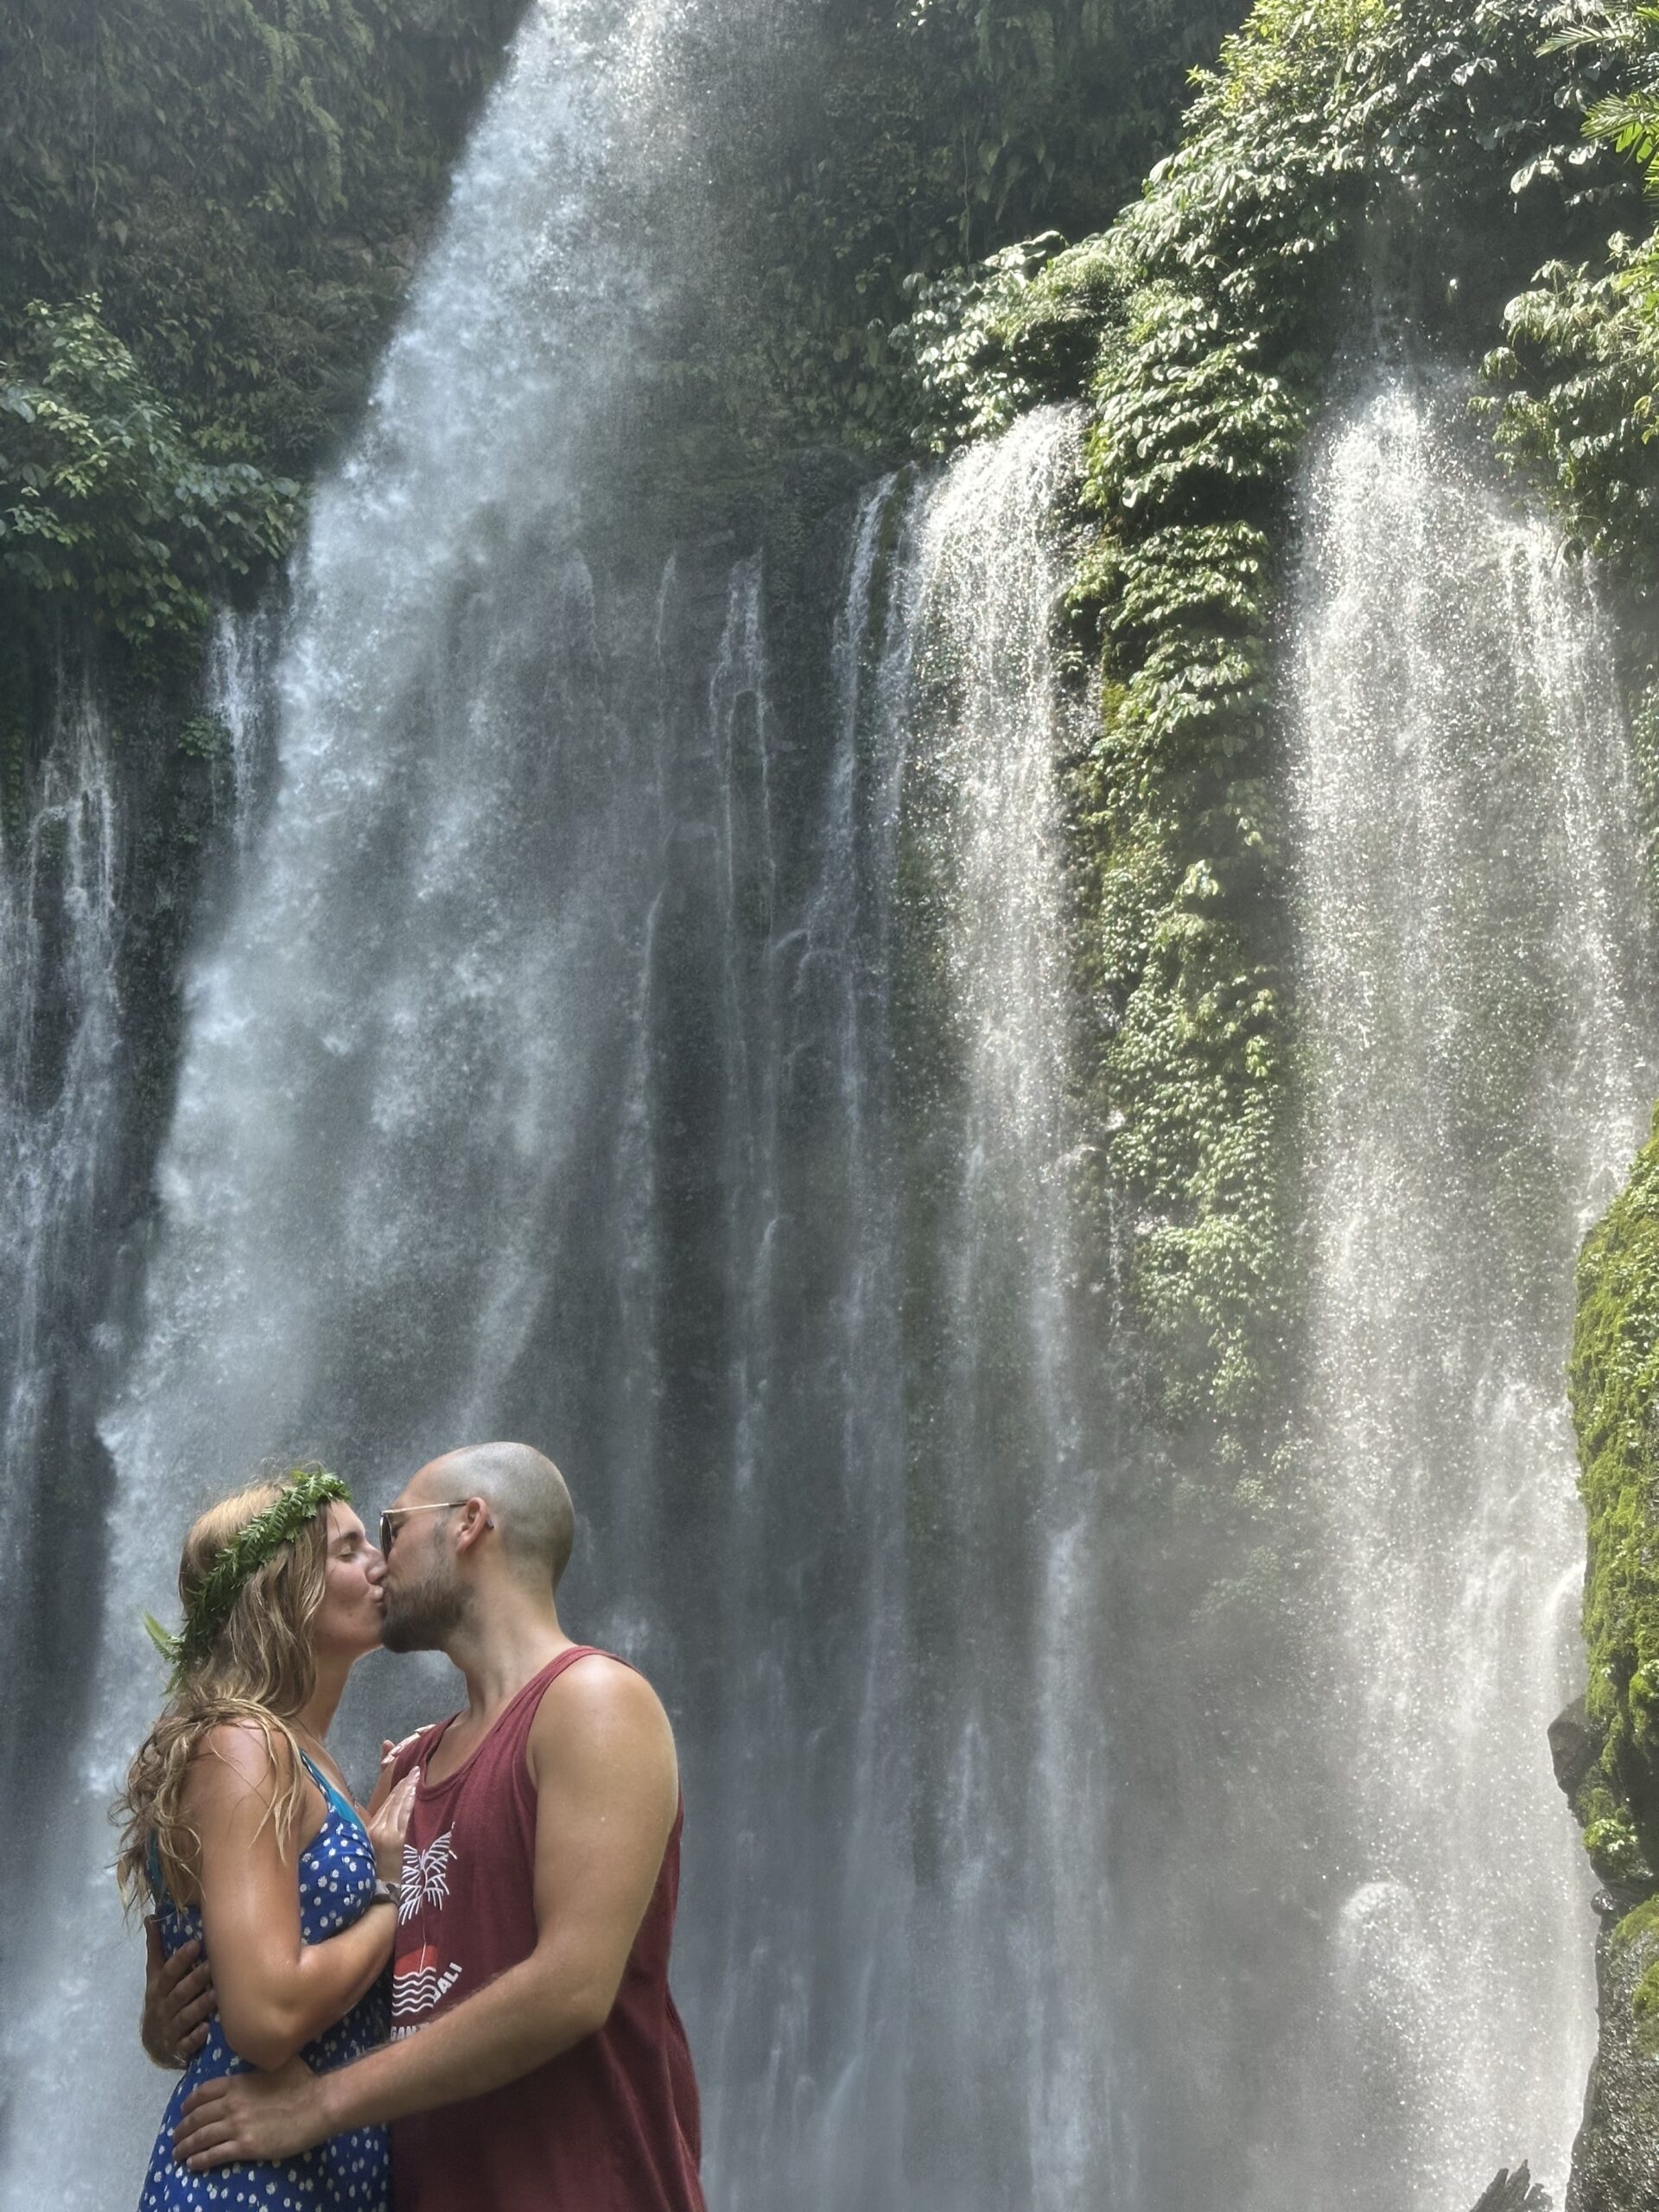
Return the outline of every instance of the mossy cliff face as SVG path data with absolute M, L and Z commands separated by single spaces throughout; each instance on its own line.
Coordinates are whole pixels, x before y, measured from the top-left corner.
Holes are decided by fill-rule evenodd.
M 1659 1883 L 1659 1135 L 1658 1131 L 1637 1160 L 1628 1185 L 1586 1242 L 1578 1272 L 1579 1306 L 1570 1370 L 1572 1402 L 1579 1436 L 1590 1549 L 1584 1616 L 1589 1675 L 1585 1703 L 1588 1737 L 1576 1773 L 1566 1773 L 1596 1872 L 1615 1893 L 1647 1894 Z
M 1587 2085 L 1582 2126 L 1575 2145 L 1566 2212 L 1643 2212 L 1659 2202 L 1659 1900 L 1651 1899 L 1621 1915 L 1609 1893 L 1604 1893 L 1605 1917 L 1596 1951 L 1600 2034 Z
M 1551 1729 L 1557 1772 L 1582 1827 L 1585 1847 L 1603 1884 L 1604 1928 L 1597 1948 L 1601 2031 L 1575 2162 L 1569 2212 L 1624 2212 L 1659 2201 L 1659 1123 L 1623 1192 L 1586 1240 L 1580 1263 L 1578 1313 L 1569 1374 L 1590 1546 L 1583 1611 L 1589 1675 L 1586 1697 Z
M 1659 2069 L 1649 2018 L 1643 2017 L 1643 1991 L 1659 1969 L 1659 1933 L 1647 1922 L 1628 1929 L 1624 1922 L 1603 1935 L 1598 1948 L 1598 1980 L 1601 2027 L 1597 2056 L 1592 2065 L 1582 2128 L 1574 2148 L 1573 2175 L 1567 2199 L 1567 2212 L 1640 2212 L 1659 2202 Z
M 1451 359 L 1478 359 L 1543 248 L 1593 237 L 1637 182 L 1577 135 L 1600 86 L 1595 50 L 1543 52 L 1555 18 L 1538 0 L 1487 0 L 1472 10 L 1416 0 L 1262 0 L 1198 84 L 1179 147 L 1109 232 L 1064 251 L 1052 237 L 993 257 L 975 277 L 923 287 L 906 331 L 919 435 L 934 451 L 996 429 L 1035 397 L 1083 391 L 1093 411 L 1084 493 L 1098 532 L 1073 584 L 1071 613 L 1100 672 L 1098 737 L 1075 778 L 1081 959 L 1096 1028 L 1095 1090 L 1105 1172 L 1126 1201 L 1132 1296 L 1149 1346 L 1152 1395 L 1162 1421 L 1252 1492 L 1287 1487 L 1287 1351 L 1294 1340 L 1295 1014 L 1290 980 L 1274 655 L 1296 476 L 1310 425 L 1342 379 L 1344 359 L 1391 328 Z
M 1075 596 L 1103 644 L 1102 734 L 1079 786 L 1078 812 L 1096 872 L 1092 950 L 1112 1166 L 1137 1201 L 1133 1269 L 1170 1417 L 1214 1438 L 1223 1465 L 1262 1461 L 1261 1430 L 1283 1418 L 1287 1341 L 1294 1339 L 1296 1018 L 1289 970 L 1274 619 L 1294 529 L 1293 487 L 1310 424 L 1340 383 L 1348 349 L 1372 350 L 1377 327 L 1415 328 L 1420 346 L 1466 359 L 1544 238 L 1573 233 L 1598 184 L 1579 167 L 1563 190 L 1560 136 L 1592 95 L 1563 56 L 1540 56 L 1548 25 L 1542 8 L 1332 3 L 1259 5 L 1194 105 L 1185 143 L 1118 227 L 1125 325 L 1101 350 L 1089 486 L 1103 532 Z

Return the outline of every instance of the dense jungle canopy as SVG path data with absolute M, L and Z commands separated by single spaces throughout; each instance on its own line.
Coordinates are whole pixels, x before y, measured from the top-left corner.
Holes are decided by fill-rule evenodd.
M 0 98 L 4 103 L 0 334 L 8 374 L 5 562 L 10 635 L 73 606 L 131 643 L 199 629 L 209 597 L 279 555 L 290 540 L 300 481 L 348 429 L 467 124 L 499 67 L 520 0 L 320 0 L 301 6 L 202 0 L 73 3 L 9 8 L 0 26 Z M 903 439 L 889 327 L 903 317 L 905 278 L 960 264 L 1035 229 L 1082 235 L 1107 220 L 1173 137 L 1190 68 L 1211 56 L 1229 10 L 1088 2 L 1057 9 L 834 7 L 776 25 L 768 43 L 733 42 L 719 96 L 740 126 L 720 133 L 721 204 L 741 236 L 727 299 L 747 302 L 743 340 L 688 332 L 687 375 L 747 461 L 825 435 L 892 446 Z
M 214 594 L 244 588 L 290 543 L 305 478 L 348 431 L 466 126 L 500 63 L 519 0 L 69 0 L 48 7 L 16 0 L 0 20 L 0 358 L 5 368 L 3 576 L 14 752 L 39 661 L 70 632 L 108 632 L 131 648 L 195 640 Z M 1177 140 L 1194 72 L 1208 70 L 1238 10 L 1160 0 L 1068 0 L 1047 8 L 939 0 L 910 9 L 835 3 L 770 23 L 764 41 L 709 31 L 720 124 L 707 134 L 722 238 L 721 281 L 663 373 L 683 423 L 688 474 L 706 493 L 809 442 L 838 439 L 883 454 L 947 444 L 1008 414 L 972 397 L 1023 344 L 1045 365 L 1011 398 L 1086 378 L 1103 308 L 1051 276 L 1027 311 L 1021 296 L 1057 250 L 1100 235 Z M 1582 92 L 1561 92 L 1558 63 L 1531 77 L 1548 118 L 1508 82 L 1479 149 L 1566 132 L 1501 181 L 1518 200 L 1557 195 L 1578 217 L 1512 318 L 1502 374 L 1522 383 L 1498 433 L 1513 457 L 1545 475 L 1587 539 L 1629 552 L 1641 543 L 1656 308 L 1655 244 L 1635 200 L 1583 165 L 1598 140 L 1655 174 L 1659 36 L 1650 9 L 1562 10 L 1546 50 L 1575 49 Z M 1200 97 L 1180 165 L 1186 195 L 1251 203 L 1281 158 L 1281 221 L 1358 162 L 1365 132 L 1415 143 L 1420 183 L 1452 205 L 1473 143 L 1451 135 L 1553 16 L 1489 4 L 1454 28 L 1427 10 L 1260 6 Z M 1446 40 L 1464 57 L 1432 101 L 1414 92 Z M 1299 236 L 1294 252 L 1316 276 L 1315 237 Z

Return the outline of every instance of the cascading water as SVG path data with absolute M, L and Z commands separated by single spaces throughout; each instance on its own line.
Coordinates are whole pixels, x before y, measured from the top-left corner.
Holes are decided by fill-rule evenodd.
M 10 1496 L 32 1494 L 22 1471 L 36 1458 L 49 1414 L 49 1350 L 41 1338 L 74 1237 L 84 1235 L 111 1090 L 117 1010 L 114 956 L 117 921 L 112 901 L 116 827 L 105 736 L 92 708 L 83 702 L 68 710 L 49 742 L 39 797 L 24 836 L 9 840 L 0 911 L 0 969 L 9 988 L 3 1022 L 4 1141 L 8 1171 L 0 1196 L 12 1326 L 6 1341 L 3 1441 Z
M 223 737 L 228 755 L 233 850 L 238 865 L 245 861 L 258 819 L 272 759 L 270 665 L 280 644 L 280 624 L 274 604 L 269 601 L 250 615 L 221 609 L 213 630 L 207 658 L 206 702 L 208 721 Z
M 1121 2202 L 1129 2168 L 1112 2066 L 1113 1972 L 1103 1875 L 1107 1813 L 1101 1703 L 1110 1672 L 1103 1631 L 1109 1463 L 1123 1441 L 1113 1409 L 1103 1245 L 1080 1206 L 1079 1133 L 1068 1098 L 1073 1014 L 1057 763 L 1078 745 L 1082 718 L 1058 694 L 1049 642 L 1058 580 L 1045 534 L 1075 461 L 1065 431 L 1039 414 L 988 450 L 962 458 L 910 519 L 893 606 L 902 671 L 883 670 L 906 741 L 896 826 L 895 1043 L 907 1145 L 909 1436 L 915 1664 L 923 1694 L 944 1726 L 919 1756 L 938 1763 L 920 1851 L 928 1874 L 917 2044 L 932 2055 L 936 2180 L 912 2202 L 1055 2206 Z M 991 2061 L 964 2069 L 957 2023 L 969 2018 Z
M 742 1848 L 709 1870 L 721 1899 L 685 1929 L 694 1986 L 719 1991 L 707 2038 L 712 2192 L 736 2204 L 1061 2206 L 1112 2196 L 1125 2164 L 1114 2130 L 1101 1735 L 1101 1452 L 1111 1433 L 1076 1206 L 1058 775 L 1076 714 L 1056 679 L 1049 639 L 1060 573 L 1048 518 L 1076 459 L 1071 423 L 1044 415 L 909 493 L 886 481 L 861 502 L 829 659 L 827 768 L 803 810 L 792 746 L 768 696 L 753 568 L 734 571 L 709 708 L 721 784 L 708 861 L 728 1042 L 720 1140 L 734 1192 L 728 1260 L 738 1300 L 721 1573 L 740 1601 L 727 1632 L 720 1816 L 737 1819 Z M 779 1611 L 772 1586 L 793 1555 L 799 1596 Z M 743 906 L 769 919 L 743 955 Z
M 1469 2201 L 1497 2167 L 1527 2155 L 1559 2202 L 1594 2035 L 1587 1872 L 1550 1771 L 1544 1728 L 1582 1675 L 1576 1628 L 1584 1535 L 1562 1385 L 1575 1248 L 1628 1166 L 1654 1079 L 1643 1042 L 1648 944 L 1633 802 L 1609 634 L 1590 576 L 1562 560 L 1548 524 L 1508 508 L 1465 460 L 1454 391 L 1395 380 L 1357 404 L 1319 444 L 1306 484 L 1306 537 L 1295 595 L 1292 741 L 1301 976 L 1308 1043 L 1309 1440 L 1325 1526 L 1322 1694 L 1338 1805 L 1327 1862 L 1337 1889 L 1332 1971 L 1309 2055 L 1311 2203 L 1371 2202 L 1382 2175 L 1402 2203 L 1434 2212 Z
M 1100 1455 L 1111 1435 L 1092 1242 L 1074 1196 L 1058 765 L 1075 733 L 1048 647 L 1062 566 L 1047 516 L 1075 456 L 1071 419 L 1043 415 L 934 479 L 866 486 L 832 467 L 785 549 L 696 541 L 653 556 L 605 478 L 647 374 L 661 277 L 618 250 L 672 118 L 653 72 L 672 22 L 532 12 L 385 368 L 363 444 L 319 493 L 275 674 L 273 790 L 261 809 L 260 715 L 223 640 L 219 719 L 247 737 L 252 814 L 228 916 L 197 961 L 142 1331 L 101 1426 L 117 1471 L 96 1713 L 54 1828 L 64 1847 L 42 1928 L 76 1927 L 73 1963 L 43 1937 L 9 1992 L 10 2076 L 32 2122 L 6 2149 L 3 2202 L 109 2209 L 134 2185 L 162 2099 L 130 2036 L 138 1967 L 114 1919 L 100 1810 L 157 1697 L 137 1617 L 165 1603 L 178 1537 L 192 1509 L 267 1452 L 322 1452 L 373 1506 L 435 1450 L 487 1433 L 528 1433 L 568 1465 L 584 1525 L 568 1605 L 575 1625 L 634 1656 L 662 1687 L 680 1732 L 690 1819 L 677 1982 L 705 2087 L 710 2202 L 734 2208 L 1061 2208 L 1109 2200 L 1127 2157 L 1116 2136 L 1107 1971 Z M 357 1748 L 451 1700 L 441 1672 L 375 1668 L 344 1725 Z
M 74 1511 L 70 1440 L 99 1378 L 84 1337 L 99 1311 L 99 1254 L 107 1249 L 107 1207 L 115 1131 L 119 1029 L 116 845 L 118 834 L 106 730 L 93 704 L 84 696 L 64 702 L 48 747 L 28 828 L 0 836 L 0 1274 L 5 1284 L 6 1328 L 0 1334 L 0 1477 L 10 1522 L 0 1558 L 0 1629 L 7 1679 L 15 1688 L 0 1728 L 0 1757 L 24 1796 L 35 1777 L 22 1740 L 26 1696 L 53 1679 L 61 1625 L 24 1603 L 25 1592 L 58 1583 L 44 1562 L 63 1546 L 60 1518 Z M 13 1865 L 25 1856 L 29 1821 L 10 1806 L 0 1821 Z

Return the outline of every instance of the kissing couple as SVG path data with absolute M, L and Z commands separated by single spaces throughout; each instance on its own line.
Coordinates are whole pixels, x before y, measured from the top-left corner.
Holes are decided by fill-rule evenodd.
M 697 2088 L 666 1976 L 677 1888 L 682 1808 L 673 1735 L 657 1695 L 632 1668 L 565 1635 L 555 1598 L 574 1541 L 572 1503 L 559 1470 L 529 1446 L 498 1442 L 454 1451 L 423 1466 L 381 1517 L 376 1549 L 338 1477 L 314 1466 L 245 1489 L 201 1515 L 186 1536 L 178 1578 L 184 1621 L 176 1637 L 149 1624 L 173 1665 L 168 1704 L 134 1760 L 117 1812 L 125 1821 L 118 1870 L 125 1897 L 151 1911 L 143 2040 L 157 2062 L 182 2066 L 144 2181 L 139 2212 L 248 2206 L 283 2212 L 701 2212 Z M 442 1649 L 466 1677 L 465 1709 L 385 1751 L 372 1796 L 359 1805 L 326 1742 L 351 1667 L 381 1645 L 393 1651 Z

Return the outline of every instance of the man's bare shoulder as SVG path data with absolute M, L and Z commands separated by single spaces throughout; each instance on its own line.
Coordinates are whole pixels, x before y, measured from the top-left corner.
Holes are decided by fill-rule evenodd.
M 565 1669 L 543 1694 L 530 1734 L 529 1750 L 535 1771 L 626 1751 L 674 1760 L 673 1738 L 667 1716 L 652 1687 L 636 1669 L 606 1654 L 594 1652 Z

